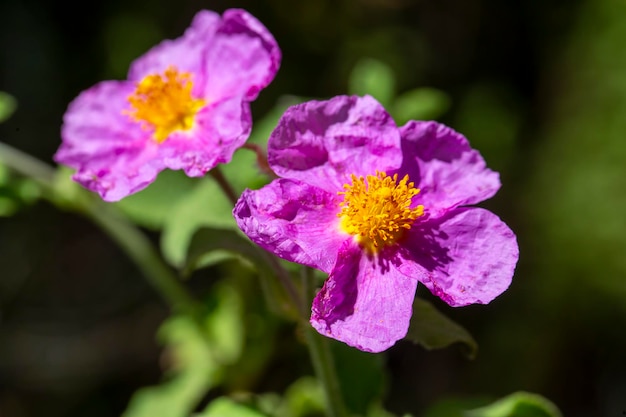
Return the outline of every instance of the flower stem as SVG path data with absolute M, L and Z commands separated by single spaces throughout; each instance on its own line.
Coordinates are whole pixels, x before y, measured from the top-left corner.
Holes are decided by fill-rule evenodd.
M 234 188 L 226 178 L 219 167 L 215 167 L 208 173 L 213 177 L 229 200 L 233 203 L 233 207 L 237 203 L 238 199 L 238 195 Z
M 345 417 L 348 415 L 342 397 L 338 376 L 337 376 L 332 355 L 329 348 L 328 339 L 318 333 L 310 324 L 307 320 L 303 320 L 302 324 L 305 330 L 309 351 L 314 370 L 324 390 L 326 396 L 328 416 L 333 417 Z M 313 277 L 313 269 L 306 267 L 302 267 L 302 273 L 303 287 L 306 300 L 312 300 L 315 291 L 315 287 Z
M 281 265 L 279 260 L 277 257 L 261 248 L 259 248 L 268 264 L 272 269 L 276 276 L 283 286 L 292 302 L 301 316 L 306 317 L 307 309 L 297 289 L 292 281 L 288 271 Z M 219 168 L 220 167 L 216 167 L 210 171 L 211 175 L 222 189 L 224 193 L 235 206 L 238 200 L 238 196 L 235 190 Z
M 139 268 L 152 286 L 168 303 L 173 310 L 191 315 L 194 320 L 199 320 L 200 306 L 187 291 L 177 278 L 173 272 L 165 263 L 149 240 L 139 229 L 119 215 L 112 207 L 103 202 L 98 200 L 81 188 L 76 188 L 76 193 L 60 194 L 55 184 L 56 169 L 4 143 L 0 143 L 0 162 L 21 174 L 36 181 L 42 188 L 49 201 L 63 209 L 67 209 L 86 216 L 96 224 L 116 242 Z

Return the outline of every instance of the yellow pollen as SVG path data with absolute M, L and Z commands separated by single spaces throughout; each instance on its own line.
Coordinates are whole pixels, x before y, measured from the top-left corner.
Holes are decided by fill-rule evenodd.
M 179 72 L 175 67 L 171 66 L 162 74 L 151 74 L 144 77 L 137 85 L 135 92 L 127 98 L 133 110 L 125 110 L 124 114 L 131 116 L 134 120 L 141 123 L 144 129 L 154 129 L 153 137 L 159 143 L 163 142 L 172 132 L 180 130 L 185 131 L 193 127 L 195 116 L 199 109 L 205 105 L 205 100 L 193 98 L 191 92 L 193 85 L 190 74 L 185 72 Z
M 390 177 L 383 172 L 376 172 L 376 176 L 368 175 L 366 179 L 352 175 L 352 183 L 344 185 L 344 191 L 338 193 L 345 197 L 340 204 L 341 212 L 337 214 L 341 219 L 341 228 L 348 233 L 355 236 L 360 245 L 371 253 L 376 253 L 385 246 L 393 245 L 410 229 L 417 218 L 423 215 L 424 208 L 422 204 L 411 209 L 412 199 L 420 190 L 414 187 L 414 183 L 409 181 L 407 174 L 398 183 L 398 174 Z

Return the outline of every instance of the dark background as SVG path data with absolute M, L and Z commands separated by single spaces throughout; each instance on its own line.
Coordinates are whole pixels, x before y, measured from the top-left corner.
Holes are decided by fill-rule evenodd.
M 254 117 L 262 117 L 283 94 L 325 98 L 346 92 L 349 71 L 360 58 L 371 57 L 385 62 L 394 70 L 399 93 L 420 86 L 434 87 L 449 95 L 452 107 L 438 119 L 464 133 L 482 153 L 489 166 L 501 173 L 503 186 L 499 194 L 484 205 L 504 219 L 519 236 L 521 258 L 510 290 L 489 305 L 454 309 L 438 304 L 440 309 L 470 330 L 481 346 L 477 360 L 468 361 L 453 348 L 431 353 L 402 341 L 384 357 L 390 376 L 386 405 L 395 412 L 421 412 L 438 401 L 451 396 L 499 397 L 520 389 L 537 392 L 553 400 L 567 416 L 622 416 L 626 407 L 626 47 L 626 2 L 615 0 L 538 1 L 442 0 L 199 1 L 151 2 L 145 0 L 69 3 L 28 0 L 1 0 L 0 5 L 0 89 L 18 98 L 18 111 L 0 127 L 0 140 L 50 163 L 60 142 L 59 129 L 67 103 L 98 80 L 123 78 L 130 62 L 160 40 L 179 36 L 199 9 L 245 8 L 262 21 L 276 37 L 284 56 L 278 76 L 253 105 Z M 132 394 L 137 388 L 160 381 L 159 349 L 153 334 L 169 311 L 122 252 L 88 221 L 43 202 L 28 206 L 11 217 L 0 218 L 0 417 L 118 416 Z M 279 390 L 291 381 L 288 359 L 275 358 L 257 384 L 256 391 Z M 190 286 L 201 292 L 219 272 L 212 270 L 191 279 Z M 287 330 L 284 343 L 295 343 Z

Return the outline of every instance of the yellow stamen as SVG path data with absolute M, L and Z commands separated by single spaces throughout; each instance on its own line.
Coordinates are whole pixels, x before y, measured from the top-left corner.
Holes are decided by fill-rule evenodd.
M 134 120 L 141 123 L 144 129 L 154 129 L 153 137 L 159 143 L 163 142 L 172 132 L 180 130 L 185 131 L 192 128 L 196 114 L 205 104 L 205 100 L 193 98 L 191 94 L 192 87 L 191 74 L 184 72 L 179 72 L 175 67 L 171 66 L 162 74 L 151 74 L 146 76 L 138 83 L 135 92 L 127 98 L 133 109 L 124 111 L 124 114 L 130 115 Z
M 376 253 L 385 246 L 393 245 L 410 229 L 417 218 L 423 215 L 424 209 L 423 205 L 411 208 L 412 198 L 419 193 L 419 189 L 415 188 L 413 182 L 408 182 L 408 175 L 405 175 L 398 183 L 398 174 L 390 177 L 383 172 L 376 172 L 376 176 L 368 175 L 366 179 L 352 175 L 352 184 L 344 184 L 345 191 L 339 192 L 344 198 L 340 205 L 341 211 L 338 215 L 341 219 L 341 228 L 346 232 L 355 236 L 359 244 L 371 253 Z

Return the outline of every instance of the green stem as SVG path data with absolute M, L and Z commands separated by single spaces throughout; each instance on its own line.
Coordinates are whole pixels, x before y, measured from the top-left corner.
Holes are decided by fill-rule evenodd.
M 333 358 L 329 348 L 328 339 L 321 335 L 312 327 L 308 321 L 303 320 L 303 326 L 305 330 L 309 351 L 314 370 L 323 387 L 327 401 L 328 415 L 331 417 L 345 417 L 348 415 L 342 397 L 339 381 L 335 369 Z M 305 299 L 312 300 L 315 292 L 315 287 L 313 277 L 313 269 L 303 266 L 302 271 L 303 287 L 305 294 Z
M 47 188 L 52 187 L 55 173 L 55 170 L 51 167 L 35 158 L 12 147 L 1 142 L 0 143 L 0 162 L 23 175 L 24 175 L 34 180 L 42 186 Z
M 237 204 L 238 199 L 238 195 L 234 188 L 226 178 L 219 167 L 214 167 L 209 173 L 215 180 L 228 198 L 233 204 L 233 206 Z
M 277 257 L 261 248 L 259 248 L 263 255 L 266 261 L 272 269 L 279 280 L 287 292 L 288 295 L 301 316 L 306 317 L 307 309 L 298 291 L 292 281 L 288 271 L 281 265 L 279 260 Z M 234 206 L 238 201 L 238 195 L 234 188 L 223 174 L 219 167 L 215 167 L 210 173 Z
M 36 181 L 43 189 L 51 202 L 63 209 L 68 209 L 84 215 L 92 220 L 120 246 L 141 270 L 148 281 L 159 294 L 168 302 L 172 309 L 191 315 L 197 321 L 200 310 L 199 305 L 193 298 L 162 259 L 147 237 L 136 227 L 117 214 L 114 208 L 96 199 L 81 188 L 77 188 L 77 194 L 61 195 L 55 187 L 55 179 L 56 171 L 46 164 L 6 144 L 0 143 L 0 162 L 19 173 Z

